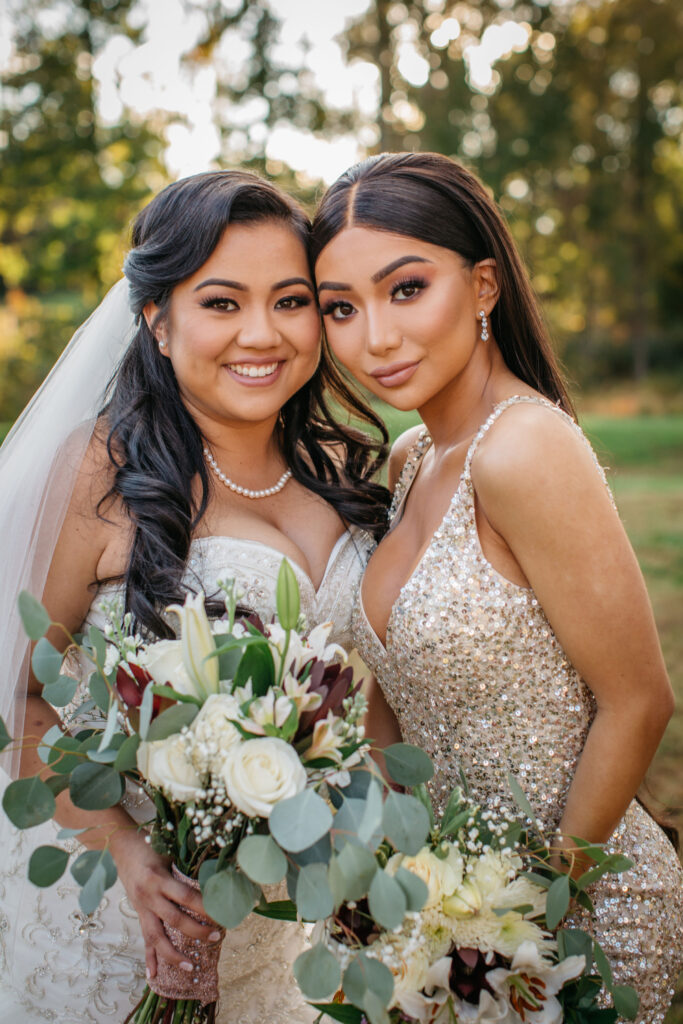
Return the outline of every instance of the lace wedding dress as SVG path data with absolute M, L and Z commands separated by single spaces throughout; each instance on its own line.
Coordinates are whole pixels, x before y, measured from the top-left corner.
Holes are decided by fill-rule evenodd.
M 388 618 L 385 646 L 379 641 L 364 611 L 360 589 L 354 617 L 354 641 L 360 655 L 374 673 L 397 718 L 404 740 L 422 746 L 434 761 L 435 773 L 429 788 L 439 811 L 464 770 L 474 798 L 487 808 L 505 805 L 514 810 L 507 779 L 510 772 L 521 782 L 539 820 L 549 833 L 557 826 L 595 711 L 595 698 L 565 654 L 533 591 L 503 578 L 484 557 L 479 541 L 470 467 L 478 445 L 494 422 L 512 405 L 525 401 L 548 408 L 548 415 L 560 415 L 587 441 L 578 426 L 562 411 L 541 398 L 516 396 L 498 405 L 470 445 L 461 480 L 444 517 L 413 573 L 403 586 Z M 577 912 L 575 923 L 593 930 L 611 962 L 617 982 L 634 985 L 642 1000 L 636 1024 L 662 1024 L 683 963 L 683 871 L 669 839 L 640 804 L 633 800 L 608 844 L 634 861 L 634 867 L 621 875 L 608 875 L 589 889 L 597 913 L 592 924 Z M 391 515 L 399 512 L 431 441 L 425 430 L 408 456 L 395 492 Z
M 97 912 L 86 918 L 77 904 L 77 889 L 68 873 L 53 887 L 39 890 L 27 880 L 27 863 L 32 851 L 39 845 L 54 844 L 59 827 L 53 821 L 20 833 L 1 814 L 0 911 L 0 1020 L 5 1024 L 107 1024 L 121 1024 L 140 997 L 145 981 L 144 949 L 135 913 L 119 880 L 107 893 Z M 300 925 L 251 916 L 225 937 L 220 964 L 219 1024 L 304 1024 L 317 1016 L 303 1002 L 291 973 L 291 964 L 305 944 L 305 934 Z M 244 596 L 240 600 L 267 621 L 275 614 L 275 586 L 283 554 L 258 542 L 217 536 L 193 540 L 187 571 L 211 594 L 217 579 L 233 577 Z M 359 582 L 374 542 L 365 532 L 353 527 L 336 542 L 318 591 L 303 570 L 292 563 L 300 587 L 302 611 L 310 627 L 329 620 L 335 624 L 330 639 L 350 649 L 350 616 Z M 140 822 L 154 814 L 147 799 L 128 797 L 127 810 Z M 103 626 L 99 600 L 114 593 L 116 588 L 102 587 L 86 621 Z

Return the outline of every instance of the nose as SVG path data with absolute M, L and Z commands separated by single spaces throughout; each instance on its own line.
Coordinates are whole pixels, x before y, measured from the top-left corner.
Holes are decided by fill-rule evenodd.
M 373 355 L 380 356 L 387 352 L 400 348 L 402 343 L 402 335 L 390 316 L 384 315 L 379 311 L 368 309 L 366 319 L 366 346 L 369 353 Z
M 271 317 L 269 309 L 253 307 L 245 312 L 236 339 L 237 343 L 243 348 L 265 350 L 271 349 L 280 343 L 280 334 Z

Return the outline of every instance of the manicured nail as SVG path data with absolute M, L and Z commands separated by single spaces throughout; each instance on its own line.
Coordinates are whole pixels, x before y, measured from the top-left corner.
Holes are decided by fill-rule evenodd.
M 179 963 L 179 967 L 188 973 L 193 971 L 194 969 L 193 965 L 187 961 L 183 961 Z
M 221 931 L 215 931 L 209 934 L 208 939 L 211 942 L 217 942 L 221 937 Z
M 145 970 L 146 975 L 146 979 L 149 981 L 151 978 L 151 972 L 149 968 L 146 968 L 146 972 Z

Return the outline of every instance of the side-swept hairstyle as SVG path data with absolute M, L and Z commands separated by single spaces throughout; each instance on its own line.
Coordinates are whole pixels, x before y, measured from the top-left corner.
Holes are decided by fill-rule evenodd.
M 505 221 L 480 181 L 461 165 L 446 157 L 435 153 L 389 153 L 371 157 L 352 167 L 333 183 L 322 199 L 313 223 L 311 252 L 314 263 L 325 246 L 345 227 L 353 225 L 373 228 L 409 236 L 456 252 L 471 266 L 486 258 L 495 258 L 500 289 L 499 299 L 490 317 L 493 332 L 507 366 L 519 378 L 573 415 L 573 408 L 551 347 L 547 331 L 527 273 Z
M 248 172 L 220 171 L 195 175 L 168 186 L 145 207 L 133 223 L 132 246 L 124 265 L 138 329 L 110 386 L 110 396 L 101 416 L 114 473 L 112 487 L 99 506 L 118 498 L 132 521 L 133 539 L 125 575 L 126 605 L 141 628 L 163 638 L 174 635 L 161 612 L 170 603 L 180 602 L 192 536 L 208 505 L 210 486 L 201 431 L 181 400 L 171 361 L 162 355 L 141 311 L 150 301 L 157 304 L 162 318 L 168 311 L 174 287 L 204 265 L 229 225 L 274 222 L 287 225 L 307 249 L 311 223 L 297 203 L 270 183 Z M 330 503 L 346 523 L 361 526 L 378 535 L 385 529 L 388 492 L 372 478 L 385 459 L 388 436 L 380 419 L 344 382 L 325 344 L 314 376 L 284 405 L 278 422 L 277 441 L 294 478 Z M 374 425 L 381 441 L 347 424 L 348 419 Z

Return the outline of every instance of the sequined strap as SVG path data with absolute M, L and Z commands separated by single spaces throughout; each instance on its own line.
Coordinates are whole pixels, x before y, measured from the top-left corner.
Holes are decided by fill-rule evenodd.
M 517 404 L 532 404 L 542 406 L 550 409 L 564 418 L 588 448 L 606 488 L 613 506 L 617 508 L 603 468 L 598 459 L 588 439 L 580 427 L 570 415 L 558 405 L 541 396 L 525 395 L 517 395 L 509 398 L 495 406 L 493 410 L 476 435 L 471 443 L 467 453 L 463 474 L 463 479 L 471 482 L 471 461 L 481 441 L 493 424 L 508 407 Z
M 425 427 L 420 433 L 417 439 L 410 448 L 396 484 L 388 514 L 389 525 L 391 525 L 403 502 L 413 482 L 422 459 L 431 444 L 431 437 Z

